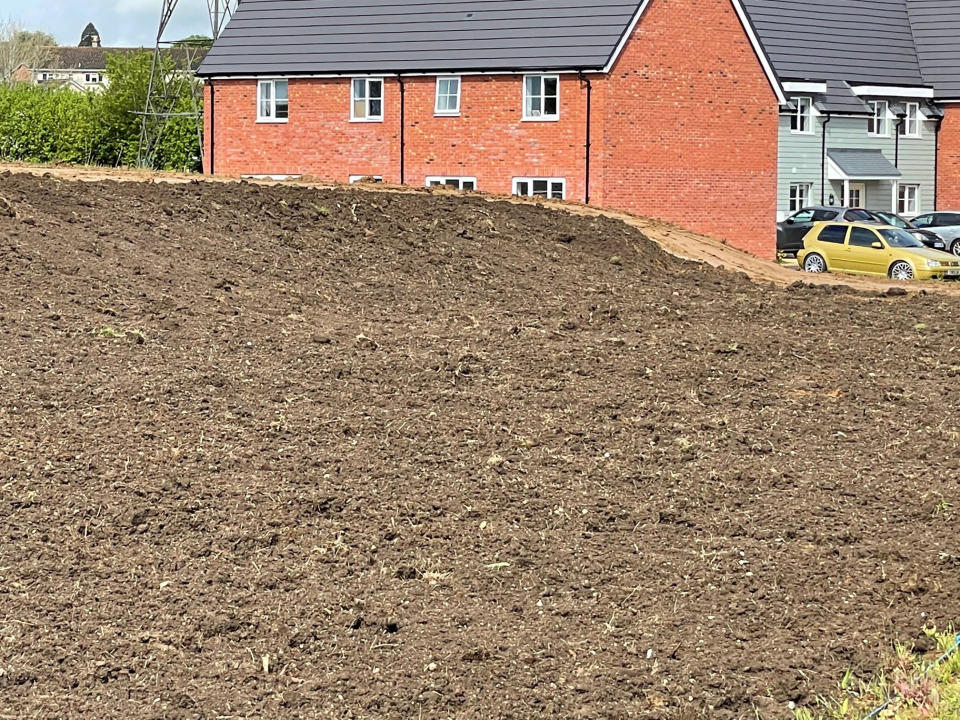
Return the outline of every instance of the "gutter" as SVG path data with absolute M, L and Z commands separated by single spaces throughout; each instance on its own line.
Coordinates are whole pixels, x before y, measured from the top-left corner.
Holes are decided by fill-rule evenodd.
M 210 150 L 209 167 L 210 175 L 214 175 L 215 143 L 215 87 L 212 79 L 208 81 L 210 89 Z
M 895 150 L 894 167 L 898 168 L 899 164 L 899 144 L 901 131 L 904 126 L 906 115 L 898 115 L 898 121 L 895 127 L 894 133 L 895 135 Z
M 400 183 L 402 186 L 405 182 L 405 84 L 402 77 L 398 75 L 397 79 L 400 91 L 400 157 L 399 162 Z
M 590 199 L 590 173 L 591 151 L 591 117 L 592 95 L 592 84 L 590 79 L 581 71 L 578 75 L 580 81 L 586 85 L 586 109 L 585 132 L 585 153 L 584 204 L 589 205 Z
M 825 205 L 826 163 L 827 128 L 827 126 L 833 117 L 828 111 L 821 126 L 822 131 L 821 154 L 821 197 L 820 202 L 821 206 Z
M 940 136 L 941 128 L 944 118 L 941 117 L 937 119 L 935 127 L 935 147 L 934 170 L 934 189 L 933 208 L 935 211 L 939 209 L 939 166 L 940 144 Z

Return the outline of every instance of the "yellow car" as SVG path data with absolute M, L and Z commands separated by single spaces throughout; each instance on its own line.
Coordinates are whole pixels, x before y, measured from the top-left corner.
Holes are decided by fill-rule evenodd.
M 797 254 L 798 264 L 806 272 L 821 273 L 833 270 L 861 274 L 883 275 L 895 280 L 932 279 L 960 279 L 960 258 L 950 253 L 928 248 L 907 231 L 896 227 L 865 223 L 817 222 L 803 238 L 804 249 Z

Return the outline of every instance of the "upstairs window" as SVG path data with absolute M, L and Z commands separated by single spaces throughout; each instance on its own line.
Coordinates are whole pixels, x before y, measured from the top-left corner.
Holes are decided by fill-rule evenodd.
M 99 73 L 85 73 L 85 82 L 89 84 L 93 84 L 101 82 L 101 77 Z
M 794 99 L 796 105 L 796 109 L 791 116 L 791 131 L 795 133 L 810 134 L 813 132 L 812 116 L 812 101 L 810 97 L 799 97 Z
M 541 197 L 551 199 L 564 199 L 565 195 L 565 180 L 562 178 L 515 178 L 513 182 L 513 194 L 518 196 L 533 197 Z
M 889 107 L 887 101 L 869 101 L 868 104 L 871 108 L 873 112 L 873 116 L 868 119 L 868 134 L 876 136 L 889 136 L 889 126 L 888 113 Z
M 459 190 L 476 190 L 476 177 L 437 177 L 426 177 L 426 187 L 436 187 L 443 186 L 453 188 Z
M 351 84 L 352 91 L 351 106 L 351 120 L 356 121 L 378 122 L 383 120 L 383 80 L 379 78 L 354 78 Z
M 436 92 L 435 115 L 455 116 L 460 114 L 460 77 L 437 77 Z
M 908 102 L 905 106 L 905 116 L 900 124 L 900 135 L 904 137 L 920 137 L 920 118 L 919 103 L 913 102 Z
M 258 109 L 257 122 L 287 122 L 289 109 L 288 96 L 288 80 L 259 80 L 258 85 Z
M 559 105 L 558 101 L 559 79 L 557 75 L 529 75 L 524 77 L 523 98 L 523 120 L 557 120 L 559 115 Z

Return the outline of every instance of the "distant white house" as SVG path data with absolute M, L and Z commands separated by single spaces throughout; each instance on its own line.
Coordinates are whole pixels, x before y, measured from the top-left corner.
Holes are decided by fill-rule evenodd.
M 13 77 L 16 81 L 42 85 L 55 85 L 83 92 L 88 91 L 98 92 L 104 90 L 109 83 L 106 58 L 108 54 L 130 54 L 144 51 L 144 48 L 120 47 L 102 47 L 101 36 L 93 24 L 89 23 L 83 31 L 79 45 L 75 47 L 67 46 L 50 47 L 46 55 L 45 62 L 39 67 L 22 66 L 14 72 Z M 186 65 L 186 53 L 175 48 L 163 52 L 174 53 L 178 61 Z M 195 48 L 191 54 L 191 62 L 196 66 L 205 53 Z

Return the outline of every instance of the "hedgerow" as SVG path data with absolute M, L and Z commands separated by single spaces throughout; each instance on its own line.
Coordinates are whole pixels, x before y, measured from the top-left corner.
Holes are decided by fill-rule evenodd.
M 141 115 L 146 99 L 152 56 L 148 51 L 126 55 L 112 54 L 107 58 L 109 87 L 103 93 L 79 92 L 70 89 L 30 84 L 0 85 L 0 160 L 39 163 L 57 163 L 115 165 L 131 165 L 136 163 L 141 127 Z M 173 118 L 167 125 L 156 150 L 155 167 L 171 170 L 200 170 L 200 148 L 196 125 L 192 117 Z M 182 96 L 177 98 L 176 112 L 189 112 L 194 105 L 188 88 L 185 84 Z M 175 72 L 171 66 L 164 71 Z

